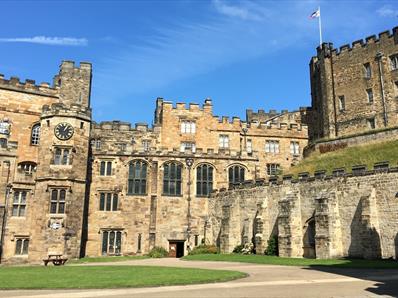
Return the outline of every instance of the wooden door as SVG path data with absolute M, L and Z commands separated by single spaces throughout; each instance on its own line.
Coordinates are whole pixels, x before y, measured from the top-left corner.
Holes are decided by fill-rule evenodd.
M 175 258 L 177 257 L 177 243 L 175 242 L 169 242 L 169 255 L 167 256 Z

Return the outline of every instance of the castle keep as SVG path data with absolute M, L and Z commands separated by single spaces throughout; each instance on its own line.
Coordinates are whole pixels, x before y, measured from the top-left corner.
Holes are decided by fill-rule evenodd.
M 398 30 L 394 29 L 392 34 L 386 32 L 337 51 L 329 44 L 323 44 L 310 62 L 312 107 L 291 111 L 246 111 L 246 119 L 219 117 L 213 114 L 213 101 L 205 98 L 203 105 L 179 103 L 174 104 L 161 98 L 156 99 L 154 123 L 151 127 L 144 123 L 132 124 L 118 121 L 96 123 L 91 118 L 90 98 L 92 69 L 90 63 L 63 62 L 52 84 L 0 77 L 0 185 L 1 263 L 38 263 L 50 254 L 61 254 L 69 258 L 85 256 L 145 254 L 156 245 L 168 249 L 170 257 L 180 257 L 199 244 L 217 244 L 223 252 L 231 252 L 236 245 L 253 241 L 258 253 L 263 252 L 270 237 L 277 236 L 279 240 L 280 254 L 284 256 L 324 258 L 346 256 L 373 257 L 397 257 L 398 209 L 396 168 L 387 165 L 379 166 L 373 171 L 361 170 L 355 174 L 328 177 L 321 173 L 314 177 L 301 175 L 298 181 L 286 175 L 282 181 L 278 177 L 301 160 L 305 147 L 308 154 L 331 142 L 356 143 L 365 135 L 374 140 L 396 137 L 397 116 L 396 89 L 398 85 Z

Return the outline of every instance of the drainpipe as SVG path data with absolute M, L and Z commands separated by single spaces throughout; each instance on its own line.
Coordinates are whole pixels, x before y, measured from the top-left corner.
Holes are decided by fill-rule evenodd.
M 8 170 L 6 183 L 5 202 L 3 213 L 2 224 L 0 239 L 0 263 L 2 263 L 3 249 L 3 248 L 5 233 L 6 224 L 7 220 L 6 221 L 7 216 L 8 202 L 9 194 L 11 189 L 11 185 L 9 184 L 10 172 L 11 165 L 10 161 L 6 161 L 3 163 L 8 163 Z
M 376 57 L 378 64 L 379 73 L 381 93 L 383 109 L 384 126 L 387 127 L 388 123 L 387 111 L 386 106 L 385 98 L 384 85 L 383 75 L 382 66 L 382 61 L 383 54 L 382 52 L 378 52 L 376 55 Z

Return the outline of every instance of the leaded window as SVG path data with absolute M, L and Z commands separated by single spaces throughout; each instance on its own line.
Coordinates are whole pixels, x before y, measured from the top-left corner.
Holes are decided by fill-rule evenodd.
M 219 148 L 229 148 L 229 136 L 227 135 L 219 135 Z
M 26 255 L 28 254 L 29 240 L 28 238 L 20 238 L 16 240 L 16 244 L 15 255 Z
M 365 78 L 369 78 L 367 79 L 371 78 L 372 74 L 371 66 L 370 63 L 366 63 L 364 64 Z
M 117 231 L 112 230 L 108 231 L 103 231 L 102 236 L 102 255 L 120 255 L 121 253 L 122 231 Z
M 194 121 L 190 121 L 184 120 L 182 121 L 181 122 L 181 133 L 192 134 L 194 134 L 196 131 L 196 123 Z
M 22 217 L 25 216 L 26 210 L 26 205 L 27 191 L 23 190 L 15 190 L 14 192 L 13 205 L 12 212 L 12 216 L 18 217 Z
M 391 69 L 394 70 L 398 69 L 398 55 L 394 55 L 390 57 L 390 59 Z
M 182 170 L 182 166 L 180 164 L 173 162 L 171 162 L 164 165 L 163 189 L 163 194 L 168 195 L 181 195 Z
M 114 193 L 107 193 L 101 192 L 100 195 L 100 199 L 99 210 L 102 211 L 117 211 L 118 209 L 118 194 Z
M 65 206 L 66 194 L 66 190 L 64 189 L 52 189 L 51 192 L 50 209 L 50 213 L 55 214 L 64 214 L 65 212 Z
M 205 164 L 198 166 L 196 172 L 197 176 L 196 177 L 196 192 L 197 196 L 208 196 L 211 192 L 213 189 L 213 173 L 214 169 L 212 166 Z
M 145 161 L 137 160 L 139 161 L 130 162 L 129 166 L 128 187 L 128 194 L 136 194 L 141 195 L 146 194 L 147 178 L 147 164 Z
M 245 171 L 244 167 L 237 165 L 233 166 L 231 166 L 228 171 L 229 181 L 230 184 L 239 183 L 241 183 L 245 181 Z
M 265 152 L 268 153 L 279 153 L 279 141 L 275 140 L 267 140 L 265 144 Z
M 290 153 L 293 155 L 299 155 L 300 153 L 299 142 L 295 141 L 291 141 L 290 144 Z
M 280 165 L 279 164 L 271 163 L 272 164 L 267 164 L 266 167 L 267 175 L 272 176 L 277 175 L 279 171 L 280 167 Z
M 40 124 L 36 124 L 32 127 L 31 134 L 31 145 L 38 145 L 40 140 Z

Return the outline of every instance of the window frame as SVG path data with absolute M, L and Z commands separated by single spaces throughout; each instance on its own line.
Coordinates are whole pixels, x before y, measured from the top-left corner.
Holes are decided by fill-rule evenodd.
M 167 196 L 182 196 L 183 192 L 182 190 L 183 174 L 183 167 L 181 163 L 176 161 L 168 161 L 170 162 L 166 162 L 163 166 L 163 178 L 162 195 Z M 173 167 L 174 168 L 174 172 L 172 172 Z M 170 191 L 173 189 L 175 191 Z
M 196 196 L 199 197 L 208 197 L 211 193 L 213 191 L 214 181 L 214 176 L 215 168 L 211 164 L 205 163 L 200 163 L 196 168 Z
M 149 165 L 146 161 L 137 159 L 129 162 L 127 188 L 127 195 L 147 195 L 148 191 L 148 171 Z M 137 169 L 138 171 L 138 178 L 137 175 Z
M 346 106 L 345 97 L 344 95 L 340 95 L 339 97 L 338 95 L 339 112 L 342 112 L 346 110 Z
M 372 104 L 374 103 L 374 97 L 373 90 L 372 88 L 368 88 L 367 90 L 366 88 L 367 98 L 367 103 Z
M 290 144 L 290 154 L 293 155 L 300 155 L 300 143 L 297 141 L 291 141 Z
M 69 165 L 73 164 L 70 162 L 72 161 L 71 157 L 72 153 L 72 149 L 71 147 L 67 147 L 55 146 L 54 149 L 53 165 L 62 166 Z
M 229 135 L 225 134 L 220 134 L 219 137 L 219 148 L 222 149 L 229 149 L 230 142 Z
M 37 123 L 32 126 L 30 138 L 30 145 L 36 146 L 40 145 L 40 140 L 41 128 L 41 124 L 39 123 Z
M 15 249 L 14 254 L 17 256 L 28 256 L 29 252 L 29 241 L 30 241 L 29 237 L 16 237 L 15 240 Z M 20 245 L 18 244 L 21 243 Z
M 66 214 L 66 209 L 67 189 L 65 188 L 51 188 L 50 191 L 50 208 L 49 213 L 52 214 Z M 56 196 L 54 197 L 54 192 L 57 192 Z M 55 208 L 52 207 L 55 206 Z M 62 196 L 63 193 L 63 198 Z
M 101 255 L 104 256 L 121 255 L 122 253 L 122 244 L 123 239 L 122 234 L 122 230 L 118 229 L 103 229 L 101 233 Z M 111 235 L 113 234 L 113 240 L 111 236 Z M 118 236 L 120 236 L 118 241 Z M 116 245 L 119 244 L 119 247 Z
M 99 193 L 99 206 L 98 210 L 100 211 L 109 212 L 119 211 L 119 198 L 118 193 L 102 191 L 100 192 Z M 100 207 L 103 206 L 102 208 Z
M 228 181 L 229 185 L 235 184 L 238 183 L 243 183 L 245 180 L 246 172 L 246 168 L 243 166 L 239 164 L 234 164 L 228 167 Z M 243 170 L 243 174 L 242 176 L 242 172 Z M 232 176 L 232 180 L 231 178 Z
M 193 120 L 181 120 L 180 128 L 180 132 L 183 134 L 195 134 L 196 132 L 196 122 Z
M 28 190 L 22 189 L 17 189 L 13 191 L 13 196 L 12 209 L 11 216 L 14 217 L 26 217 L 27 198 L 28 194 Z M 16 197 L 18 197 L 17 201 Z M 23 212 L 20 211 L 23 210 Z M 16 211 L 15 213 L 13 212 Z
M 364 76 L 367 80 L 368 79 L 372 78 L 372 71 L 371 64 L 368 62 L 363 64 L 364 70 Z
M 390 66 L 392 71 L 397 70 L 398 70 L 398 54 L 394 54 L 389 57 L 390 59 Z
M 280 164 L 278 163 L 267 163 L 266 166 L 266 172 L 268 176 L 273 176 L 277 175 L 277 173 L 280 169 Z
M 268 139 L 270 140 L 265 140 L 265 151 L 266 153 L 275 154 L 279 154 L 280 152 L 280 141 L 278 140 L 272 139 Z
M 100 160 L 99 165 L 99 176 L 112 176 L 113 172 L 113 161 L 109 160 Z
M 192 153 L 195 153 L 196 151 L 196 144 L 195 142 L 185 141 L 180 143 L 180 151 L 182 152 L 184 152 L 188 149 L 190 149 Z

